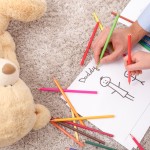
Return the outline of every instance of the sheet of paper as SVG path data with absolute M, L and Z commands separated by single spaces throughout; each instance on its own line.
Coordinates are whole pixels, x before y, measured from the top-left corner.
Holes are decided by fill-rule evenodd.
M 130 86 L 128 83 L 127 73 L 124 67 L 123 60 L 119 60 L 116 62 L 109 64 L 100 66 L 100 68 L 96 70 L 96 66 L 94 60 L 92 60 L 69 87 L 68 89 L 87 90 L 91 90 L 98 91 L 98 95 L 67 93 L 67 94 L 73 105 L 79 114 L 83 116 L 94 116 L 101 115 L 114 114 L 115 118 L 108 119 L 88 120 L 100 129 L 115 135 L 114 139 L 124 146 L 128 149 L 131 149 L 136 146 L 129 135 L 130 133 L 134 133 L 133 135 L 137 136 L 139 142 L 143 137 L 149 126 L 150 122 L 149 114 L 150 110 L 150 91 L 149 93 L 150 85 L 150 70 L 145 70 L 142 75 L 138 76 L 132 76 L 132 81 Z M 135 49 L 143 49 L 140 45 Z
M 133 21 L 136 21 L 137 19 L 146 7 L 150 2 L 150 0 L 131 0 L 121 14 L 123 16 Z M 125 25 L 129 26 L 132 24 L 122 19 L 119 19 L 119 22 L 123 23 Z

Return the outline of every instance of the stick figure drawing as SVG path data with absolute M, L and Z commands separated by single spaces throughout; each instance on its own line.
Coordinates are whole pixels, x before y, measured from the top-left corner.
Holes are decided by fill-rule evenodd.
M 145 82 L 146 81 L 140 81 L 139 78 L 138 80 L 136 75 L 131 75 L 132 81 L 137 81 L 141 83 L 143 86 Z M 128 72 L 126 71 L 125 70 L 124 75 L 127 79 L 128 77 Z
M 125 90 L 120 87 L 120 81 L 118 85 L 118 86 L 111 82 L 111 78 L 109 77 L 101 77 L 100 80 L 100 84 L 104 87 L 109 87 L 114 90 L 113 91 L 111 94 L 114 94 L 115 92 L 119 94 L 121 97 L 129 99 L 129 100 L 134 101 L 133 98 L 134 100 L 134 97 L 130 95 L 128 91 Z

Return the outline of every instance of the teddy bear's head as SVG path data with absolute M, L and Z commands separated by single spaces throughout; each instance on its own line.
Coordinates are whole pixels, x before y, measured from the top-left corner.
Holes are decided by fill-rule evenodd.
M 8 60 L 0 58 L 0 63 L 0 147 L 2 147 L 10 145 L 16 142 L 22 138 L 26 135 L 33 129 L 37 130 L 47 125 L 51 118 L 49 110 L 44 106 L 39 104 L 35 104 L 30 90 L 26 84 L 19 77 L 19 70 L 15 64 Z

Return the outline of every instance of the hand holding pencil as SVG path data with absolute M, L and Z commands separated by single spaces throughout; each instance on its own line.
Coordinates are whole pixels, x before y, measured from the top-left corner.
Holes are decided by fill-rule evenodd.
M 128 34 L 132 34 L 132 46 L 133 46 L 138 43 L 138 41 L 147 33 L 139 26 L 138 22 L 134 22 L 130 27 L 122 28 L 116 28 L 112 34 L 112 35 L 109 42 L 112 44 L 114 50 L 110 55 L 104 56 L 101 60 L 101 62 L 99 57 L 103 48 L 109 33 L 110 33 L 110 28 L 104 28 L 103 30 L 93 42 L 91 47 L 94 53 L 94 57 L 96 64 L 98 64 L 100 60 L 100 63 L 109 63 L 114 61 L 119 58 L 122 58 L 122 55 L 127 53 L 128 39 Z
M 128 65 L 128 56 L 125 57 L 124 60 L 125 67 L 127 71 L 131 71 L 131 75 L 138 75 L 142 73 L 142 70 L 146 69 L 150 69 L 150 53 L 142 51 L 139 51 L 131 53 L 132 63 L 131 65 Z

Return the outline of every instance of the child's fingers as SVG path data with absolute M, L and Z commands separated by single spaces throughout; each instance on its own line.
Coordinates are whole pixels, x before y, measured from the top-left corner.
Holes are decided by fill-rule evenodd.
M 134 70 L 136 71 L 131 71 L 131 75 L 137 75 L 142 74 L 142 70 Z
M 129 71 L 143 70 L 141 69 L 143 68 L 141 64 L 142 63 L 137 63 L 139 62 L 135 63 L 134 63 L 126 66 L 126 70 Z
M 128 56 L 124 56 L 124 62 L 125 68 L 128 64 L 127 65 L 128 60 Z

